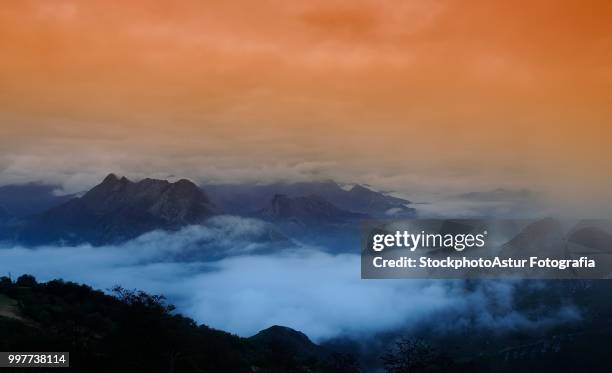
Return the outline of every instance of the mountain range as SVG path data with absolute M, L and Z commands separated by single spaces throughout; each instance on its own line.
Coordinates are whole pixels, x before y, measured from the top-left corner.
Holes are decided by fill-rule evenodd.
M 318 195 L 312 195 L 297 197 L 290 197 L 280 194 L 275 194 L 267 206 L 257 212 L 256 215 L 261 218 L 276 221 L 291 222 L 303 225 L 308 224 L 331 224 L 366 218 L 367 214 L 356 213 L 339 208 Z
M 329 180 L 318 182 L 308 182 L 260 184 L 206 184 L 202 186 L 210 196 L 213 201 L 220 206 L 228 213 L 241 215 L 250 214 L 265 208 L 275 195 L 283 195 L 290 198 L 309 196 L 313 195 L 322 198 L 339 208 L 351 212 L 365 214 L 373 218 L 394 217 L 414 217 L 415 209 L 409 206 L 411 202 L 405 199 L 391 196 L 385 193 L 372 190 L 359 184 L 346 188 L 341 187 L 338 183 Z
M 217 212 L 215 207 L 202 190 L 190 181 L 183 179 L 173 183 L 164 180 L 146 179 L 136 182 L 110 174 L 99 184 L 79 198 L 75 198 L 31 217 L 24 222 L 18 234 L 18 241 L 30 244 L 87 242 L 95 245 L 125 241 L 152 230 L 159 229 L 176 229 L 186 225 L 200 223 Z
M 200 187 L 185 178 L 174 182 L 147 178 L 137 182 L 110 173 L 101 183 L 79 197 L 75 195 L 56 197 L 52 192 L 56 187 L 27 184 L 0 187 L 0 201 L 8 201 L 13 196 L 19 196 L 20 201 L 35 201 L 15 214 L 0 203 L 0 239 L 19 242 L 28 245 L 89 243 L 95 245 L 118 243 L 131 239 L 152 230 L 175 230 L 184 226 L 204 223 L 211 215 L 226 214 L 256 218 L 269 221 L 281 230 L 294 235 L 327 233 L 331 236 L 354 234 L 360 219 L 383 217 L 411 217 L 416 214 L 409 201 L 372 190 L 360 185 L 345 189 L 332 181 L 305 183 L 278 183 L 266 185 L 208 185 Z

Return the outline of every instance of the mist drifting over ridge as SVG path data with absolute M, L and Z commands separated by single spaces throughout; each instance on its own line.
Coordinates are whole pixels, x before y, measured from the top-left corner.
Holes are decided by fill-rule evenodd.
M 281 324 L 302 331 L 316 341 L 339 337 L 365 337 L 392 330 L 413 330 L 427 325 L 436 332 L 447 333 L 462 328 L 490 330 L 499 333 L 522 329 L 540 329 L 581 319 L 580 310 L 571 304 L 564 304 L 532 314 L 515 309 L 518 281 L 481 281 L 469 287 L 462 281 L 425 280 L 421 281 L 362 281 L 359 272 L 359 256 L 355 254 L 331 254 L 320 248 L 287 241 L 282 244 L 253 240 L 266 232 L 267 225 L 259 220 L 229 216 L 219 216 L 200 226 L 188 226 L 174 232 L 153 231 L 119 245 L 93 247 L 89 245 L 27 247 L 6 245 L 0 249 L 0 273 L 14 277 L 28 272 L 43 280 L 58 278 L 90 284 L 95 288 L 108 289 L 116 284 L 165 295 L 178 306 L 179 311 L 202 323 L 245 336 L 251 335 L 271 325 Z M 224 256 L 212 259 L 201 252 L 223 252 Z M 544 286 L 534 281 L 533 287 Z

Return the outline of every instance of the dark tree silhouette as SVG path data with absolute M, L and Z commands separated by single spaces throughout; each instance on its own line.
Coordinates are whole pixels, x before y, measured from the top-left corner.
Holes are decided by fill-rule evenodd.
M 24 274 L 17 279 L 16 284 L 17 286 L 32 287 L 37 285 L 37 282 L 34 276 L 26 274 Z
M 332 353 L 329 359 L 330 360 L 329 364 L 333 372 L 342 373 L 360 373 L 361 371 L 360 367 L 358 362 L 352 354 L 342 353 Z
M 424 341 L 420 339 L 412 339 L 404 338 L 396 342 L 392 351 L 386 354 L 381 357 L 385 370 L 390 373 L 426 373 L 449 372 L 454 372 L 459 370 L 450 357 L 437 351 Z
M 115 372 L 182 373 L 221 372 L 258 372 L 263 373 L 290 372 L 352 372 L 338 369 L 327 361 L 327 356 L 302 353 L 298 350 L 286 349 L 287 345 L 267 346 L 259 341 L 243 338 L 198 324 L 193 320 L 176 313 L 163 296 L 149 294 L 136 290 L 128 290 L 118 286 L 111 289 L 113 296 L 87 286 L 59 280 L 38 283 L 32 275 L 23 275 L 14 283 L 8 277 L 0 278 L 0 295 L 4 303 L 4 316 L 0 314 L 0 351 L 70 351 L 70 365 L 72 371 L 98 373 Z

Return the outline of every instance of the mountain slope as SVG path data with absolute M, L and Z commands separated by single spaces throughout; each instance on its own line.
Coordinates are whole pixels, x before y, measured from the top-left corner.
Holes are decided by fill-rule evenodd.
M 200 223 L 215 212 L 215 208 L 201 189 L 188 180 L 180 180 L 174 183 L 163 180 L 147 179 L 136 182 L 110 174 L 98 185 L 93 188 L 80 198 L 76 198 L 34 217 L 28 221 L 19 235 L 19 241 L 31 244 L 36 244 L 60 242 L 71 243 L 89 242 L 96 245 L 123 241 L 155 229 L 175 229 L 185 225 Z
M 291 198 L 316 195 L 342 209 L 368 215 L 372 217 L 383 217 L 393 213 L 399 216 L 413 216 L 415 210 L 407 206 L 410 201 L 374 191 L 357 184 L 348 190 L 342 188 L 335 181 L 321 181 L 317 182 L 275 183 L 262 185 L 258 184 L 216 184 L 202 186 L 210 195 L 212 200 L 229 212 L 239 214 L 252 213 L 266 207 L 266 203 L 276 195 L 281 194 Z
M 502 255 L 511 257 L 514 256 L 518 257 L 525 252 L 537 253 L 543 256 L 548 255 L 554 257 L 563 256 L 565 244 L 565 232 L 561 223 L 554 219 L 550 218 L 546 218 L 534 222 L 528 225 L 502 247 Z
M 59 205 L 73 198 L 75 195 L 64 195 L 60 196 L 53 194 L 58 187 L 52 185 L 48 185 L 35 183 L 28 183 L 26 184 L 17 184 L 5 185 L 0 187 L 0 203 L 10 215 L 17 217 L 23 217 L 43 212 L 48 209 Z
M 320 359 L 329 355 L 329 350 L 313 343 L 305 334 L 290 328 L 282 326 L 274 325 L 257 333 L 248 340 L 274 353 L 281 353 L 288 354 L 297 358 L 306 360 L 311 359 Z
M 349 210 L 369 214 L 375 216 L 399 216 L 414 215 L 415 209 L 405 206 L 411 202 L 407 200 L 391 196 L 371 190 L 358 184 L 350 189 L 347 193 L 342 195 L 334 201 L 338 206 Z
M 255 213 L 255 217 L 271 222 L 284 234 L 304 243 L 313 244 L 335 253 L 344 252 L 355 252 L 359 247 L 359 237 L 360 221 L 369 217 L 363 214 L 348 211 L 338 207 L 321 197 L 316 195 L 297 197 L 289 197 L 285 195 L 274 195 L 266 207 Z
M 70 351 L 70 367 L 72 371 L 85 372 L 287 372 L 339 372 L 326 358 L 329 354 L 327 349 L 313 344 L 303 334 L 288 328 L 282 328 L 290 335 L 299 335 L 306 339 L 297 345 L 298 349 L 273 349 L 268 338 L 243 338 L 202 325 L 197 325 L 195 321 L 175 313 L 162 297 L 151 295 L 141 292 L 115 288 L 112 296 L 83 285 L 56 280 L 38 284 L 32 276 L 24 275 L 13 282 L 6 277 L 0 277 L 0 348 L 6 351 Z M 303 354 L 304 351 L 317 351 L 317 354 Z
M 498 188 L 493 190 L 476 192 L 471 192 L 465 193 L 458 195 L 458 197 L 475 201 L 491 202 L 498 201 L 508 201 L 527 200 L 531 200 L 535 199 L 536 195 L 535 193 L 531 191 L 526 189 L 514 190 L 510 190 L 502 188 Z
M 341 209 L 319 196 L 313 195 L 291 198 L 285 195 L 276 194 L 272 199 L 267 207 L 259 211 L 257 215 L 262 218 L 276 221 L 291 222 L 302 224 L 320 224 L 341 223 L 350 220 L 366 217 L 361 214 L 355 213 Z

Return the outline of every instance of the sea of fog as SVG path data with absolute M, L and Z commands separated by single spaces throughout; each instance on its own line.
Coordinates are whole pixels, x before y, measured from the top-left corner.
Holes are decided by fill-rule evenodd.
M 24 273 L 33 274 L 40 282 L 58 278 L 87 284 L 105 291 L 116 285 L 164 295 L 177 307 L 177 311 L 207 325 L 243 336 L 249 336 L 272 325 L 283 325 L 302 331 L 315 341 L 344 336 L 360 338 L 382 332 L 401 329 L 408 331 L 433 320 L 437 329 L 442 330 L 462 327 L 491 329 L 497 331 L 536 328 L 580 319 L 580 312 L 573 306 L 560 306 L 547 312 L 535 321 L 516 310 L 517 281 L 481 281 L 467 287 L 463 281 L 429 280 L 361 280 L 360 275 L 360 259 L 358 254 L 331 254 L 323 248 L 287 243 L 286 247 L 275 245 L 264 251 L 267 242 L 254 242 L 252 237 L 259 237 L 266 225 L 260 221 L 230 216 L 219 216 L 202 226 L 189 226 L 175 232 L 154 231 L 122 244 L 96 247 L 90 245 L 29 247 L 7 246 L 0 248 L 0 275 L 10 275 L 13 279 Z M 208 250 L 226 252 L 228 256 L 213 260 L 186 260 Z M 536 281 L 529 286 L 544 286 Z

